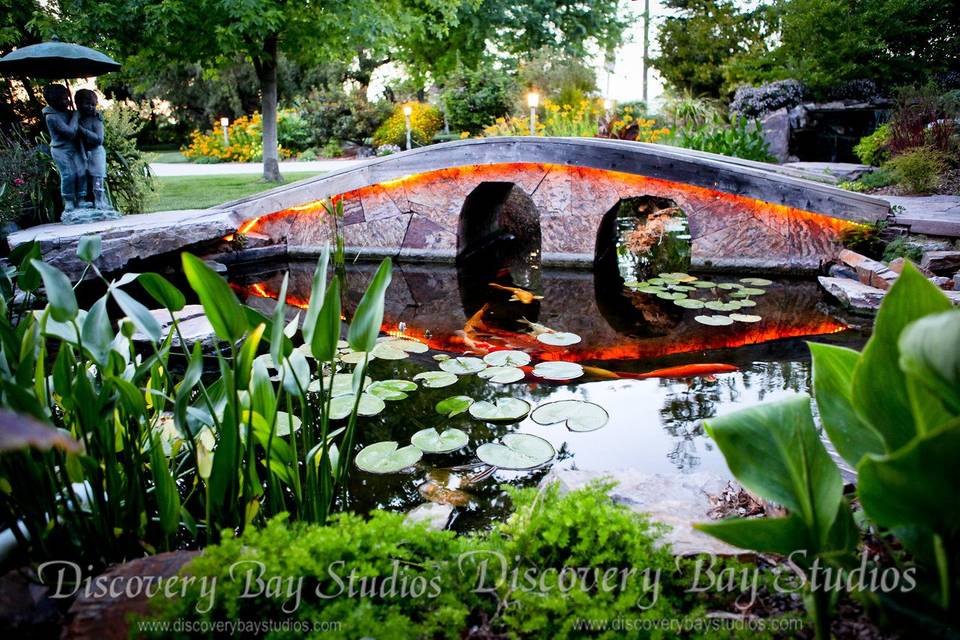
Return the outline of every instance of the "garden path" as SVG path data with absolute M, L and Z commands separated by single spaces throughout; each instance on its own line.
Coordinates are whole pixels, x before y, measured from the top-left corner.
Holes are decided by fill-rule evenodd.
M 160 177 L 187 176 L 202 176 L 256 174 L 262 173 L 263 169 L 262 163 L 224 163 L 202 164 L 179 162 L 181 163 L 158 163 L 150 163 L 150 168 L 154 175 Z M 314 161 L 286 161 L 280 163 L 280 172 L 326 172 L 349 168 L 358 164 L 363 160 L 326 159 Z

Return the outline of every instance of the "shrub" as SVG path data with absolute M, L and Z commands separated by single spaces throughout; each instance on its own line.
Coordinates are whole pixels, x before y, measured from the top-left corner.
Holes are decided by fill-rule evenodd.
M 445 88 L 441 96 L 450 127 L 455 130 L 466 131 L 472 134 L 477 134 L 497 119 L 509 113 L 517 90 L 515 82 L 511 76 L 487 63 L 474 70 L 459 66 L 453 74 L 445 80 Z
M 510 116 L 495 119 L 495 123 L 483 129 L 482 137 L 519 136 L 526 136 L 530 134 L 528 117 Z M 542 120 L 538 118 L 536 124 L 536 135 L 543 135 L 544 127 Z
M 796 106 L 802 103 L 804 95 L 804 87 L 798 80 L 781 80 L 756 87 L 743 86 L 737 89 L 730 105 L 730 112 L 743 116 L 754 118 L 758 118 L 784 107 L 789 108 Z
M 337 158 L 343 155 L 343 147 L 335 140 L 330 140 L 320 149 L 319 153 L 320 157 L 329 158 Z
M 770 154 L 759 122 L 733 116 L 728 122 L 716 117 L 710 123 L 700 126 L 687 126 L 678 130 L 674 142 L 677 146 L 763 162 L 772 162 L 773 158 Z
M 929 147 L 918 147 L 894 157 L 885 164 L 884 168 L 897 183 L 912 193 L 928 193 L 936 189 L 939 183 L 941 173 L 947 169 L 947 160 L 943 153 Z
M 308 124 L 308 128 L 312 136 L 311 145 L 321 147 L 331 141 L 348 141 L 360 145 L 367 144 L 377 129 L 390 116 L 392 105 L 385 101 L 368 102 L 360 92 L 346 93 L 339 91 L 312 92 L 299 106 L 302 115 Z
M 595 99 L 589 99 L 583 98 L 571 104 L 553 102 L 552 100 L 545 100 L 543 106 L 543 134 L 548 136 L 569 137 L 593 137 L 597 135 L 599 129 L 599 125 L 604 113 L 602 101 Z
M 890 141 L 891 133 L 889 123 L 885 123 L 879 127 L 871 134 L 862 138 L 859 142 L 853 149 L 858 158 L 865 164 L 880 167 L 889 157 L 889 152 L 888 145 Z
M 50 155 L 41 150 L 39 145 L 30 143 L 20 129 L 13 129 L 8 135 L 0 131 L 0 223 L 10 222 L 28 225 L 56 221 L 60 206 L 59 195 L 59 180 Z
M 942 153 L 950 154 L 955 150 L 956 142 L 954 138 L 957 128 L 953 118 L 960 116 L 960 103 L 949 93 L 942 95 L 934 84 L 918 88 L 907 87 L 900 90 L 897 99 L 897 105 L 890 123 L 890 137 L 888 145 L 893 156 L 918 147 L 930 146 Z
M 106 182 L 115 207 L 123 213 L 143 213 L 156 188 L 154 179 L 150 170 L 148 157 L 136 146 L 137 135 L 145 124 L 138 111 L 121 103 L 116 103 L 111 108 L 104 111 L 104 146 L 108 166 Z
M 305 118 L 297 111 L 285 109 L 278 112 L 278 143 L 281 148 L 293 153 L 306 150 L 313 140 L 313 136 Z
M 414 102 L 403 105 L 397 105 L 391 115 L 376 131 L 373 137 L 373 141 L 376 146 L 392 144 L 406 148 L 406 128 L 403 107 L 408 105 L 413 109 L 410 118 L 411 125 L 412 141 L 413 146 L 422 146 L 430 144 L 434 136 L 441 128 L 443 124 L 443 119 L 439 110 L 431 105 L 418 102 Z
M 228 125 L 229 146 L 224 145 L 222 129 L 216 122 L 208 132 L 192 131 L 189 144 L 181 150 L 184 156 L 199 162 L 259 162 L 262 158 L 262 120 L 259 113 L 255 113 L 250 116 L 241 116 Z M 280 145 L 279 152 L 281 158 L 291 158 L 291 151 Z M 278 114 L 278 134 L 281 127 L 280 122 L 281 118 Z
M 918 264 L 921 261 L 923 253 L 923 248 L 903 237 L 899 236 L 888 243 L 884 249 L 882 257 L 883 261 L 888 262 L 901 257 L 906 258 Z

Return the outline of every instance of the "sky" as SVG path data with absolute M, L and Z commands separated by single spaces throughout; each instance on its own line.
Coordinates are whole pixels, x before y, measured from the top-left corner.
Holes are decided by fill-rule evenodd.
M 642 99 L 643 18 L 643 0 L 626 0 L 621 10 L 624 14 L 633 16 L 631 27 L 626 35 L 624 44 L 616 51 L 613 73 L 607 73 L 601 61 L 597 64 L 598 74 L 598 86 L 603 96 L 619 102 Z M 652 105 L 656 105 L 663 92 L 663 81 L 652 67 L 648 73 L 648 97 Z M 663 15 L 664 11 L 658 0 L 650 0 L 651 21 L 650 30 L 651 45 L 649 53 L 652 57 L 655 50 L 657 17 Z

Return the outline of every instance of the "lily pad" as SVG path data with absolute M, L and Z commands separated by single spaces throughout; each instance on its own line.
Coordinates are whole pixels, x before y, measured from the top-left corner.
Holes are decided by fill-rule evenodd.
M 384 400 L 391 401 L 403 400 L 408 397 L 408 392 L 416 390 L 419 386 L 414 382 L 396 379 L 373 382 L 365 391 Z
M 469 441 L 469 437 L 464 431 L 455 428 L 451 428 L 441 432 L 434 428 L 427 428 L 413 434 L 411 438 L 411 443 L 416 447 L 426 453 L 449 453 L 460 449 L 467 445 Z
M 539 467 L 551 461 L 556 453 L 553 447 L 548 441 L 533 435 L 518 433 L 508 433 L 501 438 L 501 443 L 486 443 L 477 448 L 477 457 L 483 462 L 489 465 L 508 470 L 525 470 Z
M 552 346 L 569 346 L 581 342 L 581 337 L 577 334 L 566 332 L 554 332 L 552 333 L 544 333 L 537 335 L 537 340 L 542 343 Z
M 681 292 L 689 292 L 697 290 L 692 286 L 680 284 L 670 285 L 670 289 L 674 291 Z
M 716 311 L 733 311 L 738 310 L 741 306 L 740 302 L 736 301 L 724 302 L 717 300 L 713 300 L 705 303 L 705 308 Z
M 335 373 L 333 377 L 327 376 L 323 377 L 323 386 L 324 390 L 330 390 L 332 385 L 332 395 L 336 396 L 353 393 L 353 373 Z M 308 387 L 308 392 L 320 392 L 321 388 L 321 384 L 319 380 L 312 380 Z M 370 386 L 373 381 L 369 376 L 365 376 L 363 387 L 365 389 Z
M 726 326 L 730 325 L 734 322 L 730 317 L 722 315 L 699 315 L 695 316 L 694 320 L 702 324 L 710 326 Z
M 753 300 L 749 299 L 743 299 L 738 301 L 741 308 L 748 307 L 753 307 L 757 306 L 757 302 Z
M 767 279 L 756 277 L 747 277 L 745 278 L 741 278 L 740 282 L 746 285 L 758 287 L 762 287 L 772 285 L 773 283 L 772 281 Z
M 444 354 L 440 353 L 442 354 L 435 354 L 432 356 L 434 360 L 438 362 L 442 362 L 450 359 L 451 356 L 447 355 L 449 354 Z
M 524 366 L 530 363 L 531 359 L 530 355 L 522 351 L 512 350 L 503 350 L 489 353 L 483 357 L 484 362 L 493 367 L 501 366 L 518 367 Z
M 276 411 L 276 430 L 275 435 L 281 437 L 289 435 L 299 430 L 301 426 L 301 421 L 299 417 L 283 411 Z
M 440 368 L 445 372 L 458 375 L 467 375 L 479 372 L 488 366 L 481 358 L 465 356 L 451 358 L 440 363 Z
M 355 397 L 352 393 L 334 397 L 330 400 L 330 418 L 336 420 L 345 418 L 349 416 L 354 406 Z M 367 393 L 362 393 L 358 404 L 357 413 L 360 416 L 371 416 L 376 415 L 383 411 L 385 407 L 384 401 L 380 398 L 374 395 Z
M 365 356 L 368 356 L 369 361 L 375 360 L 377 356 L 372 353 L 367 354 L 366 352 L 352 351 L 347 351 L 339 355 L 340 359 L 343 363 L 350 364 L 358 364 L 363 362 Z
M 558 361 L 550 361 L 548 362 L 542 362 L 536 365 L 533 370 L 533 375 L 550 380 L 568 380 L 577 378 L 582 376 L 584 372 L 582 366 L 574 362 Z
M 579 400 L 561 400 L 540 405 L 531 414 L 531 418 L 540 425 L 548 425 L 563 422 L 569 430 L 577 432 L 593 431 L 602 427 L 608 422 L 609 418 L 608 412 L 598 404 Z
M 397 441 L 382 441 L 364 447 L 355 457 L 355 463 L 361 470 L 377 474 L 386 474 L 395 473 L 414 465 L 422 458 L 423 452 L 415 446 L 411 445 L 399 448 Z
M 759 322 L 762 318 L 761 316 L 757 315 L 741 314 L 737 313 L 733 313 L 729 315 L 730 320 L 731 319 L 738 322 L 751 323 Z
M 371 355 L 379 359 L 388 360 L 401 360 L 409 357 L 409 353 L 408 353 L 402 349 L 393 346 L 393 341 L 389 342 L 383 342 L 376 344 L 371 352 Z
M 669 273 L 664 273 L 658 274 L 660 278 L 667 280 L 671 280 L 679 282 L 692 282 L 698 279 L 696 277 L 686 273 L 678 272 L 673 272 Z
M 660 278 L 651 278 L 645 281 L 648 285 L 660 286 L 668 283 L 666 279 Z
M 429 350 L 428 346 L 420 341 L 409 338 L 391 337 L 382 341 L 381 344 L 385 344 L 393 348 L 402 350 L 408 353 L 420 354 L 425 353 Z
M 690 284 L 697 288 L 712 289 L 717 287 L 717 284 L 713 282 L 704 280 L 698 280 Z
M 497 399 L 495 403 L 484 401 L 474 402 L 469 408 L 470 415 L 476 419 L 493 422 L 510 421 L 516 421 L 525 417 L 530 411 L 531 407 L 526 401 L 514 398 L 505 397 Z
M 725 283 L 718 283 L 717 288 L 724 290 L 729 290 L 740 289 L 744 288 L 744 285 L 737 283 L 723 282 Z
M 688 309 L 700 309 L 704 308 L 705 304 L 703 301 L 695 299 L 687 298 L 672 301 L 678 306 Z
M 520 368 L 511 366 L 494 366 L 483 370 L 478 373 L 479 377 L 494 383 L 505 384 L 519 381 L 525 377 L 525 373 Z
M 676 300 L 683 299 L 688 297 L 686 293 L 678 292 L 662 292 L 656 294 L 657 297 L 662 299 L 669 300 Z
M 756 296 L 765 294 L 766 290 L 759 288 L 743 288 L 731 294 L 734 297 Z
M 467 411 L 474 401 L 471 397 L 462 395 L 452 396 L 438 402 L 434 407 L 437 412 L 450 418 Z
M 419 382 L 426 388 L 442 388 L 456 383 L 458 378 L 455 374 L 444 371 L 429 371 L 416 374 L 412 380 Z

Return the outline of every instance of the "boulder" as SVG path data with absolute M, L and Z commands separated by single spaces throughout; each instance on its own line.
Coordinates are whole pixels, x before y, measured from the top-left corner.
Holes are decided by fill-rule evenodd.
M 953 277 L 953 290 L 958 291 L 960 291 L 960 271 L 958 271 Z
M 956 272 L 960 265 L 960 251 L 952 250 L 934 250 L 925 252 L 922 257 L 921 266 L 938 275 L 943 275 Z
M 899 274 L 879 262 L 847 249 L 843 249 L 838 257 L 843 263 L 855 270 L 858 280 L 862 283 L 883 290 L 889 289 L 897 278 Z
M 786 108 L 781 108 L 765 116 L 761 122 L 763 136 L 767 143 L 769 152 L 780 162 L 786 162 L 789 158 L 789 147 L 791 128 L 789 115 Z
M 886 291 L 850 279 L 821 276 L 817 279 L 821 285 L 829 294 L 835 298 L 846 308 L 855 312 L 865 312 L 872 313 L 878 309 Z
M 439 531 L 446 529 L 451 519 L 454 509 L 452 505 L 427 502 L 411 509 L 407 514 L 406 519 L 408 523 L 416 524 L 425 523 L 428 529 Z
M 218 340 L 214 330 L 201 305 L 200 304 L 187 305 L 181 310 L 173 313 L 179 327 L 179 334 L 175 334 L 171 344 L 176 347 L 180 346 L 182 337 L 188 348 L 193 346 L 195 342 L 200 342 L 202 349 L 209 351 L 216 347 Z M 149 312 L 160 323 L 162 339 L 172 330 L 173 324 L 170 313 L 167 309 L 156 309 Z M 138 330 L 133 334 L 132 339 L 136 342 L 149 342 L 149 337 Z
M 562 494 L 577 489 L 599 480 L 611 480 L 617 483 L 608 493 L 615 502 L 628 506 L 634 512 L 647 514 L 651 521 L 669 525 L 669 529 L 660 540 L 660 544 L 669 544 L 676 555 L 693 555 L 702 553 L 743 556 L 744 551 L 694 529 L 692 524 L 710 521 L 709 513 L 714 509 L 709 497 L 722 494 L 730 480 L 715 474 L 701 471 L 689 474 L 656 474 L 635 470 L 627 470 L 604 472 L 554 468 L 542 479 L 541 486 L 557 483 Z
M 934 274 L 927 269 L 918 265 L 905 257 L 898 257 L 888 263 L 888 268 L 898 274 L 902 273 L 905 264 L 909 262 L 927 277 L 932 277 Z

